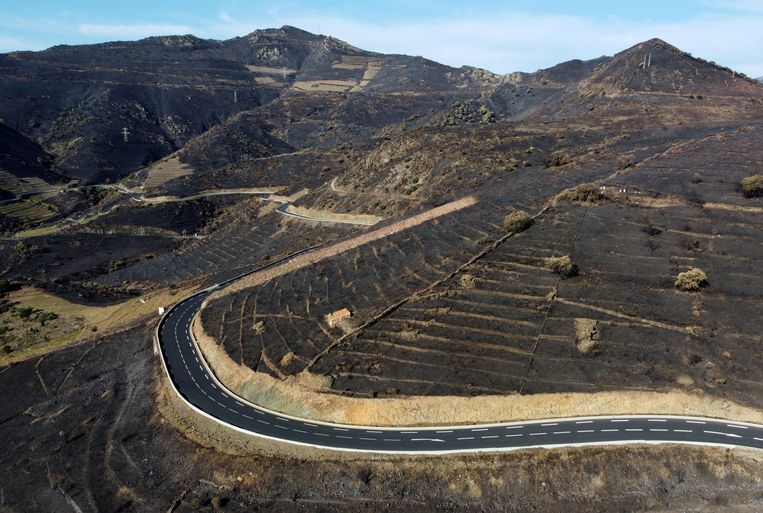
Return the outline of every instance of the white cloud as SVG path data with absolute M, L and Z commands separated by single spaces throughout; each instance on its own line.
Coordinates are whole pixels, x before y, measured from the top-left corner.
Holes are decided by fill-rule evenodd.
M 37 50 L 42 49 L 42 46 L 36 45 L 15 37 L 6 36 L 0 35 L 0 52 L 8 52 L 22 50 Z
M 229 24 L 234 22 L 234 20 L 226 10 L 223 10 L 220 14 L 220 20 L 224 22 L 225 23 Z
M 182 35 L 197 32 L 199 31 L 187 25 L 171 24 L 159 24 L 145 23 L 143 24 L 79 24 L 78 29 L 81 34 L 89 36 L 95 36 L 113 38 L 139 38 L 160 35 Z

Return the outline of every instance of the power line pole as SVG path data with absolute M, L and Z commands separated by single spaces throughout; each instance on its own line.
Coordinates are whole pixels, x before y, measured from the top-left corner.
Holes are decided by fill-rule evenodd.
M 123 127 L 122 133 L 125 144 L 126 143 L 128 142 L 128 136 L 130 133 L 127 127 Z
M 234 99 L 234 103 L 237 103 L 237 92 L 238 91 L 234 90 Z

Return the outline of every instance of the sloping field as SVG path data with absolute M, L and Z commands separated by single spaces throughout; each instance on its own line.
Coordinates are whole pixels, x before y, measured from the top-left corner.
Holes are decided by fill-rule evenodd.
M 55 206 L 41 202 L 55 192 L 33 196 L 29 196 L 22 200 L 0 204 L 0 216 L 5 216 L 16 219 L 23 222 L 35 223 L 40 223 L 57 216 L 59 213 Z
M 20 178 L 0 168 L 0 189 L 16 194 L 28 192 L 43 192 L 59 188 L 52 185 L 40 178 L 36 177 L 30 177 Z
M 176 155 L 160 161 L 149 168 L 148 175 L 143 185 L 145 190 L 157 189 L 169 181 L 185 176 L 189 176 L 193 173 L 193 169 L 189 165 L 180 162 L 179 157 Z
M 449 278 L 450 273 L 506 232 L 500 225 L 506 205 L 532 205 L 532 198 L 554 196 L 537 172 L 515 175 L 516 188 L 496 203 L 487 202 L 428 224 L 426 229 L 394 234 L 300 268 L 233 286 L 228 295 L 212 299 L 200 317 L 205 329 L 238 364 L 282 379 L 309 370 L 322 390 L 360 398 L 403 395 L 488 395 L 626 391 L 650 393 L 682 388 L 692 393 L 706 393 L 760 408 L 763 389 L 758 333 L 763 315 L 763 282 L 754 270 L 761 266 L 760 242 L 763 238 L 754 199 L 744 199 L 736 188 L 737 179 L 718 181 L 716 168 L 730 156 L 714 147 L 682 143 L 624 171 L 581 169 L 558 177 L 559 181 L 587 182 L 598 173 L 610 190 L 627 190 L 598 203 L 579 204 L 563 201 L 541 215 L 529 230 L 504 242 Z M 654 189 L 653 168 L 664 170 L 669 161 L 683 158 L 685 165 L 670 167 L 673 203 L 655 208 L 645 206 L 663 197 Z M 678 273 L 698 266 L 708 273 L 709 285 L 697 293 L 678 291 L 673 284 Z M 754 156 L 759 143 L 753 130 L 725 132 L 726 143 Z M 567 255 L 576 263 L 579 273 L 564 280 L 547 267 L 546 258 Z M 737 208 L 704 208 L 694 195 L 705 181 L 714 182 L 714 204 Z M 344 325 L 329 328 L 324 315 L 346 307 L 354 314 Z M 740 167 L 740 177 L 750 172 Z
M 352 79 L 347 79 L 343 80 L 316 80 L 298 81 L 293 84 L 294 89 L 305 92 L 346 92 L 358 85 L 359 81 Z

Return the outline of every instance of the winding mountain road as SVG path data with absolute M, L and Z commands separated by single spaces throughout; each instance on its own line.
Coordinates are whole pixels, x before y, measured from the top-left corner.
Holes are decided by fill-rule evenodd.
M 242 277 L 242 275 L 189 296 L 168 310 L 157 327 L 157 337 L 163 363 L 174 389 L 185 402 L 198 412 L 228 427 L 244 433 L 286 442 L 339 450 L 386 453 L 442 453 L 507 450 L 537 447 L 635 443 L 682 443 L 763 449 L 763 426 L 715 419 L 654 415 L 589 417 L 504 423 L 500 424 L 433 427 L 387 428 L 332 424 L 296 418 L 274 412 L 250 403 L 228 391 L 215 377 L 207 365 L 193 337 L 191 325 L 203 302 L 212 292 Z M 274 261 L 247 274 L 273 266 L 310 251 L 313 247 Z

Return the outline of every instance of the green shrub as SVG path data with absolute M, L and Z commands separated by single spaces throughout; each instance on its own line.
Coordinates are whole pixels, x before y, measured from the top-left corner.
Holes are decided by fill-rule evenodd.
M 20 318 L 27 320 L 29 319 L 34 310 L 34 308 L 30 307 L 22 307 L 17 309 L 17 313 Z
M 565 255 L 565 256 L 545 258 L 544 263 L 545 267 L 551 270 L 555 273 L 559 275 L 562 279 L 566 279 L 578 275 L 578 268 L 572 261 L 570 257 Z
M 698 291 L 703 286 L 707 285 L 707 276 L 705 272 L 698 268 L 693 268 L 685 272 L 679 273 L 674 284 L 677 289 L 684 291 Z
M 58 318 L 58 315 L 52 312 L 41 312 L 41 313 L 37 315 L 36 320 L 41 324 L 39 325 L 44 326 L 47 321 L 49 321 L 54 320 Z
M 522 210 L 514 209 L 504 218 L 504 226 L 507 231 L 521 232 L 529 228 L 534 222 L 533 218 L 526 212 Z
M 749 198 L 758 197 L 763 196 L 763 174 L 757 174 L 745 178 L 740 181 L 740 186 L 744 195 Z

